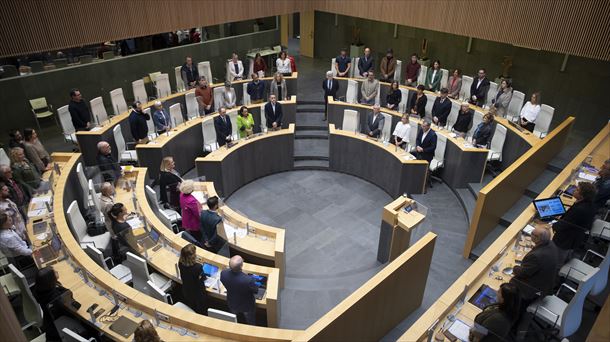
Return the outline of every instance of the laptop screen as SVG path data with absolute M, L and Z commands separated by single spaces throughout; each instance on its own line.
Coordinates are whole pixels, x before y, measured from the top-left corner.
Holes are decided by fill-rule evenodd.
M 158 232 L 154 229 L 151 229 L 150 232 L 149 236 L 154 242 L 158 242 L 160 236 Z
M 250 274 L 250 275 L 254 280 L 257 287 L 262 288 L 266 288 L 267 278 L 266 276 L 263 276 L 255 274 Z
M 206 263 L 204 263 L 202 267 L 202 270 L 204 274 L 208 277 L 210 277 L 214 275 L 218 272 L 218 266 L 213 265 Z

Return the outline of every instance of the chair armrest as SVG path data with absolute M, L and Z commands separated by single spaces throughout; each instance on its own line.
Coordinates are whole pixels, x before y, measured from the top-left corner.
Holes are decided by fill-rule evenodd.
M 112 266 L 112 268 L 116 266 L 115 265 L 113 259 L 110 257 L 108 257 L 104 259 L 104 262 L 108 263 L 106 262 L 110 261 L 110 263 Z
M 167 299 L 168 297 L 169 304 L 173 305 L 174 303 L 173 299 L 171 295 L 172 294 L 167 293 L 169 294 L 166 294 Z
M 133 150 L 137 144 L 136 142 L 126 142 L 127 151 L 128 150 Z M 132 146 L 131 147 L 131 148 L 128 147 Z
M 562 283 L 556 293 L 556 295 L 557 297 L 559 293 L 563 287 L 564 287 L 570 290 L 571 292 L 575 293 L 578 291 L 576 290 L 570 286 L 565 283 Z
M 586 258 L 587 260 L 587 255 L 590 253 L 602 259 L 603 261 L 605 258 L 606 257 L 590 249 L 588 249 L 582 259 L 583 262 Z
M 565 277 L 568 278 L 569 278 L 569 276 L 573 269 L 576 272 L 580 273 L 585 276 L 587 275 L 587 274 L 575 268 L 569 266 L 569 268 L 568 272 L 567 272 Z M 558 293 L 561 288 L 562 287 L 560 287 L 557 292 Z M 566 284 L 561 284 L 564 285 Z
M 538 316 L 536 315 L 537 313 L 539 308 L 544 310 L 545 311 L 546 311 L 552 315 L 556 317 L 554 322 L 554 326 L 558 325 L 557 324 L 558 318 L 559 320 L 560 315 L 553 312 L 549 309 L 543 306 L 537 305 L 536 308 L 535 313 L 534 311 L 534 316 Z

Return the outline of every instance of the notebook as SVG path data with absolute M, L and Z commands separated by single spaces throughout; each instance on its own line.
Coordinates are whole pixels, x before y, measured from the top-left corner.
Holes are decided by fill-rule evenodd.
M 55 235 L 54 235 L 49 243 L 38 249 L 33 252 L 33 257 L 36 263 L 39 265 L 45 264 L 57 258 L 61 249 L 61 242 L 59 238 Z

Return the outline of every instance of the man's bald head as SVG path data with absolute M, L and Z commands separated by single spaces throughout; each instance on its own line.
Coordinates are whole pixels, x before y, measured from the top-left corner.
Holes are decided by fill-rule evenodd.
M 97 145 L 97 150 L 98 148 L 99 153 L 106 155 L 110 153 L 110 145 L 108 142 L 104 141 L 100 141 Z
M 230 259 L 229 266 L 231 270 L 235 272 L 239 272 L 242 270 L 243 264 L 243 258 L 237 254 Z
M 536 227 L 533 231 L 531 235 L 532 237 L 532 241 L 537 245 L 547 242 L 550 240 L 550 233 L 548 229 L 541 227 Z

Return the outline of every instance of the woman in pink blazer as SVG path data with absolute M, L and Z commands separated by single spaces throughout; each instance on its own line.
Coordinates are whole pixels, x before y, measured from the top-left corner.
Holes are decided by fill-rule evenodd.
M 191 180 L 185 180 L 180 185 L 180 203 L 182 219 L 182 227 L 190 234 L 199 241 L 201 240 L 200 225 L 200 213 L 202 209 L 201 205 L 198 201 L 192 194 L 194 190 L 194 182 Z
M 455 69 L 453 72 L 452 76 L 449 77 L 446 87 L 448 90 L 448 97 L 455 99 L 459 98 L 459 93 L 461 89 L 462 83 L 462 78 L 461 73 L 459 69 Z

